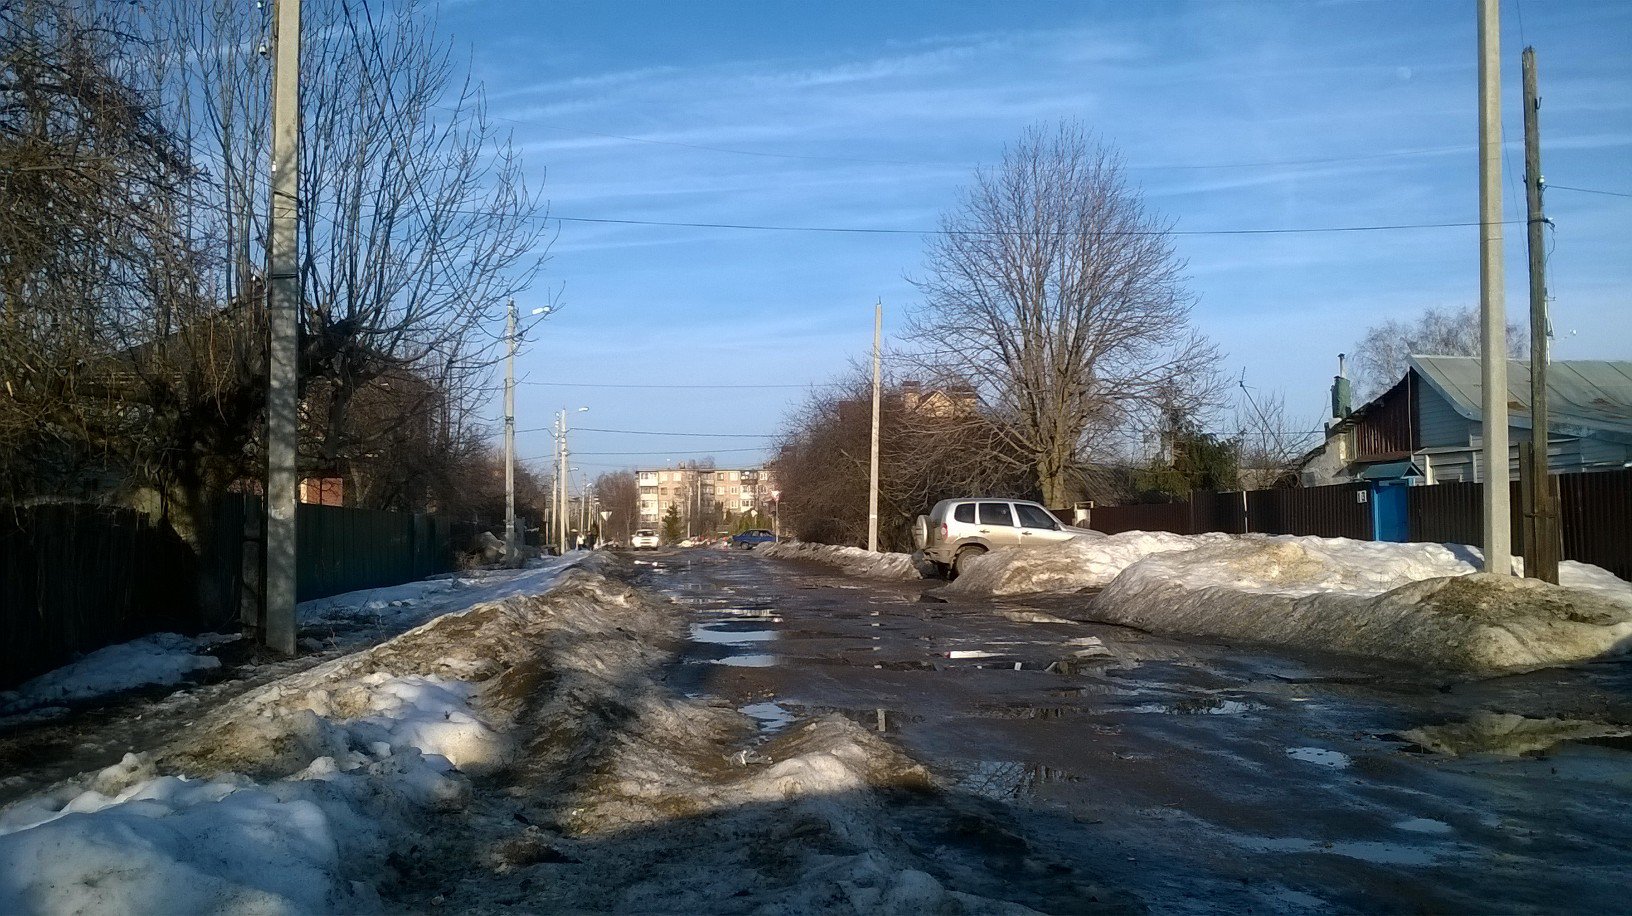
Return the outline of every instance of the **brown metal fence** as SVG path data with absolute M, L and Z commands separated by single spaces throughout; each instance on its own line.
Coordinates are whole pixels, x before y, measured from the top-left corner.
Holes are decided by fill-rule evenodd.
M 1368 485 L 1359 483 L 1312 488 L 1193 494 L 1185 503 L 1099 507 L 1090 510 L 1088 526 L 1109 534 L 1133 530 L 1168 531 L 1187 535 L 1215 531 L 1372 539 L 1373 533 L 1370 505 L 1361 498 Z M 1624 579 L 1632 579 L 1632 468 L 1616 471 L 1554 475 L 1559 495 L 1563 558 L 1599 565 Z M 1409 488 L 1407 498 L 1409 540 L 1419 542 L 1482 545 L 1482 483 L 1447 483 Z M 1517 482 L 1511 484 L 1513 544 L 1522 545 L 1522 510 Z
M 156 631 L 191 633 L 227 625 L 239 617 L 246 590 L 255 584 L 259 556 L 244 549 L 258 540 L 260 502 L 252 496 L 234 496 L 218 502 L 212 531 L 203 534 L 196 552 L 167 525 L 135 510 L 78 504 L 0 508 L 0 689 L 66 663 L 79 654 Z M 475 546 L 477 526 L 425 515 L 301 504 L 297 510 L 298 599 L 307 600 L 353 590 L 397 584 L 457 568 L 460 553 Z
M 9 686 L 66 663 L 78 654 L 144 634 L 166 630 L 197 631 L 201 621 L 193 585 L 197 568 L 191 550 L 167 525 L 154 522 L 138 511 L 95 506 L 66 504 L 0 508 L 0 687 Z
M 1624 579 L 1632 579 L 1632 468 L 1611 471 L 1553 475 L 1559 498 L 1562 558 L 1599 565 Z M 1483 545 L 1483 483 L 1451 483 L 1409 488 L 1408 497 L 1410 534 L 1412 541 Z M 1509 494 L 1513 508 L 1512 544 L 1522 545 L 1522 513 L 1518 483 L 1513 483 Z

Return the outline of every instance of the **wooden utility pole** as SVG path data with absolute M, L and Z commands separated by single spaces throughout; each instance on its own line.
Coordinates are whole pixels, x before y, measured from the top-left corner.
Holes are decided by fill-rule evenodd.
M 875 314 L 873 348 L 873 369 L 870 474 L 868 513 L 868 550 L 875 553 L 878 549 L 879 513 L 878 507 L 879 497 L 880 418 L 881 396 L 881 339 L 882 307 L 880 302 L 875 303 Z
M 296 539 L 298 412 L 298 319 L 302 297 L 297 252 L 300 115 L 299 84 L 300 54 L 300 0 L 277 0 L 275 12 L 275 47 L 272 108 L 271 217 L 268 236 L 268 383 L 266 408 L 265 569 L 265 621 L 261 636 L 266 646 L 285 655 L 296 653 L 297 550 Z
M 1482 410 L 1483 546 L 1486 573 L 1511 576 L 1511 518 L 1506 333 L 1501 186 L 1500 55 L 1499 0 L 1478 0 L 1478 112 L 1482 379 Z
M 1560 555 L 1558 514 L 1548 462 L 1549 424 L 1547 386 L 1549 321 L 1547 316 L 1544 235 L 1545 218 L 1543 204 L 1544 179 L 1541 170 L 1539 136 L 1539 102 L 1534 48 L 1526 47 L 1522 55 L 1523 97 L 1531 354 L 1531 432 L 1529 504 L 1525 507 L 1527 540 L 1525 547 L 1526 575 L 1557 584 Z

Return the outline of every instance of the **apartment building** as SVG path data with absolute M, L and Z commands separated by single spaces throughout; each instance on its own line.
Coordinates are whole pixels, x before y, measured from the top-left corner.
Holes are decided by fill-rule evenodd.
M 637 469 L 637 482 L 639 489 L 641 527 L 657 527 L 671 506 L 678 508 L 680 515 L 687 519 L 719 521 L 751 511 L 769 516 L 776 498 L 776 488 L 771 471 L 765 467 L 738 469 L 696 467 Z

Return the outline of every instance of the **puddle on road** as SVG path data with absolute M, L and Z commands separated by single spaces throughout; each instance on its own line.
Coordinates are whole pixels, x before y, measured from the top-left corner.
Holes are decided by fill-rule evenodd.
M 1632 751 L 1632 727 L 1608 723 L 1554 718 L 1534 718 L 1513 714 L 1479 712 L 1466 721 L 1414 728 L 1389 737 L 1409 743 L 1407 748 L 1454 756 L 1478 754 L 1512 757 L 1534 756 L 1544 754 L 1565 743 L 1587 744 Z
M 796 718 L 794 714 L 777 703 L 770 701 L 750 704 L 739 707 L 739 711 L 754 719 L 762 732 L 769 733 L 778 732 L 794 722 Z
M 996 800 L 1007 800 L 1036 797 L 1046 786 L 1079 782 L 1081 777 L 1068 771 L 1041 764 L 1021 761 L 993 760 L 970 761 L 954 761 L 946 767 L 945 781 L 948 788 L 965 792 Z
M 1264 708 L 1262 704 L 1211 697 L 1178 700 L 1170 703 L 1148 703 L 1113 711 L 1136 713 L 1147 713 L 1181 715 L 1220 715 L 1224 716 L 1239 715 Z
M 747 646 L 755 643 L 768 642 L 777 638 L 776 631 L 761 629 L 733 629 L 742 625 L 734 623 L 723 623 L 705 624 L 695 623 L 690 625 L 690 636 L 693 641 L 700 643 L 729 646 Z
M 706 663 L 736 667 L 774 667 L 778 662 L 777 656 L 770 654 L 745 654 L 716 659 L 711 659 Z
M 1299 837 L 1267 838 L 1254 837 L 1237 840 L 1244 848 L 1267 853 L 1308 853 L 1337 855 L 1379 865 L 1433 865 L 1438 858 L 1431 849 L 1378 841 L 1338 841 L 1326 842 Z
M 1348 755 L 1334 750 L 1314 747 L 1295 747 L 1286 749 L 1286 755 L 1290 758 L 1301 761 L 1332 769 L 1346 769 L 1351 765 L 1352 761 Z

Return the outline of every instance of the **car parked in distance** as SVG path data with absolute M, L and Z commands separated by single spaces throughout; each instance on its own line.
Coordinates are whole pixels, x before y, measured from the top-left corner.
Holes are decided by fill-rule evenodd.
M 635 550 L 647 549 L 654 550 L 659 547 L 660 541 L 657 531 L 649 529 L 640 529 L 635 532 L 630 541 L 631 548 Z
M 935 505 L 927 516 L 918 516 L 914 528 L 915 546 L 945 575 L 952 578 L 961 573 L 971 559 L 996 548 L 1040 546 L 1098 534 L 1090 530 L 1066 525 L 1040 504 L 1032 501 L 995 498 L 960 498 L 943 500 Z
M 743 549 L 751 549 L 756 546 L 768 543 L 776 543 L 777 538 L 772 531 L 765 529 L 750 529 L 731 538 L 731 545 L 736 548 Z

